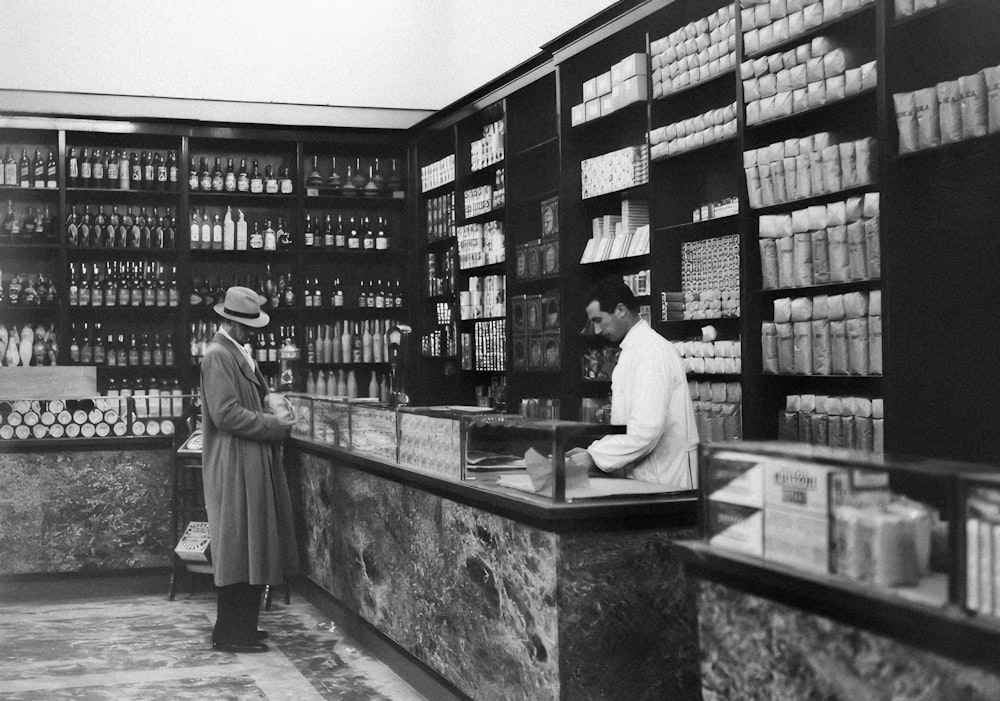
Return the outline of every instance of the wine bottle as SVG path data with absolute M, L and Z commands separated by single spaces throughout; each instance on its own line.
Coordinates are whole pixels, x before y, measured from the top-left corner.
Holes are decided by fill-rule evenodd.
M 48 157 L 46 165 L 46 179 L 45 186 L 50 189 L 54 189 L 58 186 L 57 177 L 57 167 L 55 154 L 51 149 L 48 153 Z
M 241 162 L 239 171 L 237 175 L 236 188 L 238 192 L 247 193 L 250 189 L 250 179 L 247 171 L 246 160 L 244 157 Z
M 223 249 L 227 251 L 231 251 L 235 249 L 235 224 L 232 217 L 231 207 L 227 207 L 223 227 Z M 231 158 L 230 163 L 231 166 Z M 235 188 L 235 180 L 234 185 Z
M 244 214 L 241 209 L 238 214 L 238 220 L 236 224 L 235 241 L 235 250 L 240 251 L 246 251 L 248 247 L 248 238 L 247 223 Z
M 264 190 L 264 182 L 259 170 L 258 160 L 254 159 L 253 162 L 253 166 L 250 178 L 250 192 L 254 194 L 261 194 Z
M 217 156 L 215 159 L 215 163 L 211 179 L 211 190 L 214 192 L 222 192 L 224 189 L 224 177 L 221 165 L 221 158 Z
M 237 185 L 237 178 L 234 169 L 234 162 L 232 157 L 227 158 L 227 167 L 224 179 L 224 190 L 227 192 L 235 192 Z

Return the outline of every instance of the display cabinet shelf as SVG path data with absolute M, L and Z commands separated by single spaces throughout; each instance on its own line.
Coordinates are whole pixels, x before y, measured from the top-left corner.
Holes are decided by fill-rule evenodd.
M 532 154 L 543 149 L 559 146 L 559 136 L 553 136 L 542 141 L 529 145 L 514 153 L 509 153 L 507 157 L 510 160 L 516 160 Z
M 241 205 L 266 208 L 270 207 L 277 208 L 290 208 L 296 205 L 298 197 L 294 194 L 252 194 L 236 192 L 210 192 L 199 191 L 188 193 L 192 206 L 211 205 L 223 206 L 230 205 Z
M 843 292 L 860 291 L 868 291 L 881 289 L 882 281 L 877 279 L 854 280 L 841 282 L 835 282 L 799 287 L 769 288 L 760 291 L 765 299 L 794 296 L 807 296 L 825 294 L 837 294 Z
M 793 129 L 798 126 L 800 122 L 812 126 L 818 119 L 835 119 L 840 116 L 839 113 L 862 109 L 863 103 L 871 103 L 869 109 L 873 108 L 877 91 L 877 87 L 870 87 L 840 99 L 827 102 L 821 105 L 787 115 L 780 116 L 746 125 L 748 129 L 754 132 L 779 125 L 783 128 Z
M 80 203 L 93 202 L 99 204 L 102 199 L 112 204 L 112 200 L 126 204 L 143 203 L 141 202 L 179 204 L 181 194 L 179 190 L 154 190 L 84 187 L 66 187 L 66 196 L 69 203 Z
M 718 89 L 722 86 L 728 87 L 732 84 L 735 84 L 735 78 L 737 74 L 736 68 L 729 68 L 695 84 L 684 87 L 653 99 L 657 102 L 668 102 L 680 96 L 687 94 L 689 99 L 691 94 L 695 91 L 708 90 L 709 88 Z
M 782 52 L 808 42 L 814 37 L 827 33 L 838 30 L 852 20 L 861 22 L 861 18 L 869 15 L 872 21 L 875 15 L 875 2 L 870 2 L 855 10 L 852 10 L 832 19 L 764 49 L 745 54 L 744 60 L 751 60 L 759 57 Z
M 61 244 L 52 242 L 18 242 L 14 243 L 8 242 L 0 242 L 0 251 L 10 250 L 20 252 L 49 251 L 58 250 L 62 248 Z
M 715 149 L 724 150 L 724 148 L 733 148 L 739 144 L 738 135 L 733 136 L 722 139 L 678 153 L 668 154 L 650 158 L 650 162 L 657 164 L 674 161 L 690 157 L 703 156 L 706 151 L 710 149 Z
M 914 161 L 925 161 L 966 158 L 986 153 L 990 151 L 1000 151 L 1000 132 L 972 138 L 906 153 L 898 153 L 895 157 L 895 161 L 907 163 Z
M 757 216 L 767 214 L 778 213 L 796 209 L 803 209 L 813 205 L 824 204 L 833 201 L 844 200 L 854 196 L 863 195 L 870 192 L 877 192 L 880 188 L 878 183 L 872 183 L 866 185 L 824 194 L 808 198 L 799 199 L 755 209 L 751 209 L 750 213 Z

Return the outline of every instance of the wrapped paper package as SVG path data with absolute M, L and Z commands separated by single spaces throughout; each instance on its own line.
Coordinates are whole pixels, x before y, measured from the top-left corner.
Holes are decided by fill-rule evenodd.
M 778 343 L 776 325 L 771 322 L 762 322 L 762 355 L 763 359 L 762 366 L 762 371 L 767 374 L 779 374 Z
M 842 0 L 823 0 L 824 13 L 824 21 L 828 22 L 840 16 L 843 12 L 842 5 Z
M 824 205 L 814 205 L 807 208 L 808 220 L 808 229 L 811 230 L 825 229 L 830 224 L 827 207 Z
M 874 89 L 877 84 L 877 62 L 873 60 L 860 66 L 862 81 L 862 90 Z
M 780 374 L 793 374 L 795 371 L 795 348 L 793 336 L 793 325 L 790 323 L 775 323 L 777 335 L 778 369 Z
M 808 73 L 806 63 L 799 63 L 790 69 L 789 68 L 790 78 L 790 86 L 792 90 L 806 89 L 808 85 Z
M 828 445 L 828 416 L 824 413 L 816 413 L 810 415 L 811 433 L 812 443 L 822 445 Z
M 812 320 L 829 319 L 829 295 L 815 295 L 812 299 Z
M 845 320 L 834 321 L 830 320 L 830 346 L 831 374 L 838 375 L 844 375 L 848 374 L 848 345 L 846 324 Z
M 846 409 L 842 419 L 842 435 L 843 447 L 848 448 L 854 448 L 856 441 L 856 421 L 854 415 L 848 415 Z
M 817 56 L 814 52 L 813 57 L 806 62 L 808 86 L 823 84 L 826 78 L 822 56 Z
M 759 95 L 761 99 L 775 96 L 777 93 L 777 77 L 772 72 L 758 78 L 758 85 Z
M 778 266 L 778 287 L 793 287 L 795 283 L 795 272 L 794 239 L 791 235 L 776 239 L 777 260 Z M 788 319 L 776 319 L 776 321 L 784 321 Z
M 847 319 L 860 318 L 867 316 L 869 312 L 868 305 L 869 298 L 866 292 L 851 292 L 843 294 L 844 310 Z
M 801 395 L 786 395 L 786 411 L 797 413 L 801 410 Z
M 770 0 L 769 7 L 770 18 L 772 22 L 788 15 L 787 5 L 785 0 Z
M 785 156 L 782 160 L 782 165 L 784 173 L 785 183 L 785 188 L 786 201 L 791 201 L 797 198 L 797 178 L 796 161 L 794 156 Z
M 848 373 L 854 375 L 869 375 L 869 353 L 868 320 L 866 316 L 861 318 L 847 318 L 848 353 Z
M 757 169 L 760 175 L 761 197 L 764 207 L 772 206 L 775 202 L 773 184 L 772 180 L 770 163 L 759 163 Z
M 847 226 L 835 226 L 827 228 L 829 255 L 829 268 L 830 282 L 845 282 L 849 280 L 849 251 L 847 239 Z
M 1000 66 L 988 67 L 983 70 L 987 88 L 988 114 L 988 125 L 989 133 L 1000 133 Z
M 799 436 L 798 429 L 799 425 L 797 412 L 784 411 L 779 413 L 778 439 L 786 441 L 799 441 Z
M 827 444 L 832 447 L 844 447 L 844 440 L 843 417 L 830 412 L 827 418 Z
M 857 178 L 858 185 L 867 185 L 875 182 L 876 165 L 877 161 L 877 143 L 874 137 L 867 137 L 855 141 L 855 147 Z
M 793 89 L 792 95 L 792 109 L 793 113 L 797 113 L 805 111 L 809 109 L 808 91 L 807 87 Z
M 839 143 L 841 174 L 841 185 L 842 189 L 848 189 L 858 186 L 855 153 L 855 146 L 854 142 Z
M 803 199 L 811 197 L 813 193 L 811 185 L 812 180 L 810 172 L 810 158 L 808 153 L 800 153 L 796 158 L 796 178 L 798 190 L 798 198 Z
M 862 77 L 862 73 L 860 68 L 851 68 L 846 71 L 844 77 L 844 87 L 845 97 L 853 96 L 861 92 L 863 88 Z
M 918 584 L 920 576 L 916 546 L 916 538 L 914 524 L 904 516 L 886 511 L 865 510 L 862 520 L 862 537 L 869 545 L 871 556 L 872 581 L 879 586 L 910 586 Z
M 846 96 L 846 92 L 845 75 L 840 75 L 828 76 L 826 80 L 826 102 L 832 102 L 843 100 Z
M 807 232 L 795 234 L 793 238 L 794 242 L 794 285 L 802 287 L 811 286 L 813 282 L 812 241 L 810 234 Z
M 855 425 L 855 443 L 853 447 L 858 449 L 871 451 L 873 448 L 873 421 L 871 417 L 855 417 L 854 421 Z
M 800 397 L 800 411 L 807 413 L 813 413 L 815 410 L 815 395 L 809 394 L 802 394 Z
M 793 210 L 791 214 L 792 224 L 792 233 L 799 233 L 806 232 L 811 230 L 809 218 L 809 208 Z
M 882 358 L 882 327 L 881 316 L 867 316 L 868 324 L 869 362 L 869 373 L 875 375 L 880 375 L 883 373 Z
M 846 203 L 842 201 L 837 202 L 831 202 L 826 205 L 827 217 L 827 222 L 826 226 L 837 226 L 846 225 L 848 221 L 846 214 Z
M 811 322 L 812 328 L 812 373 L 818 375 L 830 375 L 832 370 L 830 354 L 830 322 L 826 319 L 818 319 Z
M 785 70 L 790 70 L 798 65 L 795 49 L 794 48 L 785 51 L 781 53 L 782 63 Z
M 864 195 L 863 202 L 863 208 L 862 212 L 864 217 L 873 217 L 879 215 L 880 195 L 878 192 L 869 192 Z
M 931 510 L 926 505 L 906 498 L 902 498 L 893 501 L 888 505 L 888 509 L 893 512 L 898 513 L 909 520 L 914 524 L 918 570 L 921 576 L 925 576 L 930 573 L 932 526 Z
M 798 439 L 800 442 L 811 443 L 813 442 L 811 415 L 810 413 L 800 412 L 797 417 L 798 421 Z
M 823 149 L 817 148 L 809 152 L 810 165 L 809 166 L 811 183 L 810 184 L 811 191 L 814 196 L 823 194 L 825 191 L 824 186 Z
M 796 63 L 799 64 L 806 65 L 812 56 L 810 44 L 804 44 L 796 47 Z
M 869 294 L 868 315 L 873 316 L 880 316 L 882 312 L 881 297 L 881 290 L 876 289 L 871 291 Z
M 810 48 L 811 56 L 821 58 L 837 49 L 839 45 L 835 39 L 827 36 L 817 36 L 812 39 L 810 43 Z
M 879 232 L 879 226 L 880 218 L 876 216 L 868 219 L 864 220 L 867 261 L 867 270 L 869 279 L 877 279 L 881 277 L 880 233 Z
M 848 198 L 845 202 L 845 223 L 859 219 L 863 217 L 863 198 L 859 196 Z M 878 194 L 876 193 L 867 193 L 870 194 Z
M 860 8 L 863 0 L 842 0 L 842 9 L 845 14 L 852 11 L 856 10 Z M 871 0 L 865 0 L 866 3 Z
M 911 16 L 914 12 L 914 0 L 894 0 L 895 10 L 896 17 L 906 17 Z
M 868 260 L 866 248 L 866 236 L 864 223 L 860 220 L 853 222 L 847 226 L 848 254 L 848 280 L 861 280 L 867 278 L 868 270 Z
M 822 153 L 823 167 L 823 190 L 826 192 L 836 192 L 843 189 L 840 158 L 840 148 L 838 144 L 834 144 L 824 149 Z
M 830 267 L 827 229 L 821 229 L 810 233 L 811 241 L 813 272 L 813 279 L 815 285 L 830 283 Z
M 899 135 L 899 153 L 911 153 L 919 149 L 919 128 L 916 116 L 915 94 L 911 92 L 895 93 L 893 97 Z
M 790 312 L 790 319 L 794 322 L 802 322 L 812 320 L 813 316 L 813 300 L 809 297 L 797 297 L 791 299 Z
M 941 144 L 955 143 L 962 140 L 963 130 L 962 107 L 962 95 L 958 80 L 941 82 L 936 85 L 936 89 L 938 96 L 940 124 Z M 899 110 L 897 106 L 897 114 Z
M 919 90 L 913 93 L 913 99 L 917 128 L 917 147 L 921 149 L 938 147 L 941 143 L 940 116 L 937 91 L 934 87 Z
M 983 72 L 979 72 L 972 75 L 960 77 L 958 81 L 962 96 L 962 131 L 964 140 L 985 136 L 988 132 L 987 82 Z
M 827 317 L 831 320 L 842 320 L 846 318 L 846 315 L 844 307 L 843 295 L 841 294 L 827 295 Z
M 779 275 L 778 258 L 776 240 L 772 238 L 761 238 L 759 242 L 762 270 L 762 285 L 763 289 L 776 289 L 779 285 Z
M 743 81 L 744 91 L 744 101 L 749 104 L 749 103 L 760 99 L 759 81 L 756 77 Z
M 812 0 L 786 0 L 787 13 L 790 15 L 796 12 L 801 12 L 805 4 L 807 4 Z
M 778 298 L 773 301 L 774 319 L 774 323 L 786 323 L 791 321 L 792 309 L 792 302 L 791 298 Z
M 793 360 L 795 373 L 808 375 L 812 373 L 813 361 L 812 330 L 812 323 L 809 321 L 796 321 L 793 325 L 794 357 Z
M 826 79 L 824 78 L 810 82 L 807 86 L 807 97 L 809 109 L 817 108 L 825 105 L 827 101 L 826 86 Z M 818 59 L 811 59 L 812 62 Z
M 862 509 L 849 504 L 837 506 L 835 511 L 834 528 L 834 537 L 836 558 L 835 569 L 836 573 L 857 580 L 862 581 L 871 579 L 871 569 L 867 555 L 869 551 L 863 542 L 861 525 L 862 515 Z
M 772 161 L 772 182 L 776 202 L 786 202 L 793 198 L 788 196 L 785 185 L 786 181 L 784 170 L 784 158 Z
M 872 451 L 878 453 L 884 453 L 884 419 L 878 418 L 872 418 L 873 428 L 873 444 Z
M 843 75 L 847 69 L 852 68 L 856 66 L 854 54 L 851 50 L 844 48 L 837 48 L 823 55 L 824 66 L 824 71 L 826 78 Z
M 755 165 L 745 169 L 747 178 L 748 198 L 750 207 L 755 209 L 763 207 L 761 188 L 757 166 Z

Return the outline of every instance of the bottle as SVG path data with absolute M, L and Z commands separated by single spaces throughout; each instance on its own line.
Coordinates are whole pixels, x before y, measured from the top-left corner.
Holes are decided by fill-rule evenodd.
M 132 230 L 132 240 L 129 244 L 135 247 L 147 248 L 151 247 L 152 241 L 151 231 L 149 219 L 147 215 L 145 205 L 140 210 Z
M 348 385 L 346 375 L 343 369 L 339 369 L 337 375 L 337 395 L 344 397 L 348 396 Z
M 337 222 L 334 237 L 334 244 L 335 248 L 343 250 L 346 246 L 346 236 L 343 224 L 342 215 L 338 214 Z
M 206 210 L 203 208 L 202 212 L 201 227 L 201 249 L 208 250 L 212 248 L 212 225 Z
M 163 191 L 168 190 L 169 186 L 168 173 L 167 164 L 161 152 L 156 152 L 153 159 L 153 164 L 156 182 L 156 189 Z
M 115 188 L 119 187 L 120 179 L 119 168 L 120 162 L 115 149 L 110 149 L 107 153 L 105 165 L 105 172 L 106 184 L 108 188 Z
M 32 188 L 34 171 L 30 160 L 27 153 L 27 147 L 22 150 L 22 155 L 18 165 L 18 175 L 20 187 L 25 188 Z M 89 173 L 90 163 L 88 159 L 87 168 L 87 181 L 89 184 Z
M 263 234 L 263 249 L 267 251 L 275 251 L 277 247 L 276 233 L 271 224 L 271 220 L 265 220 L 265 228 Z
M 173 367 L 175 364 L 175 353 L 172 341 L 172 335 L 169 331 L 166 335 L 166 340 L 164 344 L 164 364 L 169 367 Z M 181 390 L 177 386 L 176 392 L 178 396 Z M 180 411 L 176 413 L 180 416 Z M 178 382 L 175 379 L 175 384 Z
M 69 350 L 71 363 L 77 364 L 81 362 L 80 355 L 80 344 L 75 325 L 73 325 L 71 331 L 71 340 Z
M 330 344 L 329 353 L 330 359 L 328 362 L 335 364 L 341 363 L 343 358 L 342 347 L 342 332 L 340 326 L 340 321 L 334 323 Z
M 360 157 L 356 157 L 356 167 L 352 181 L 354 188 L 354 195 L 363 195 L 367 181 L 362 171 L 362 169 Z
M 292 235 L 283 218 L 279 217 L 278 222 L 278 226 L 276 233 L 277 244 L 280 249 L 290 249 L 293 245 L 293 240 Z
M 342 188 L 342 181 L 337 166 L 336 157 L 331 157 L 331 173 L 327 180 L 327 186 L 333 190 L 334 194 L 338 194 Z
M 157 178 L 156 170 L 152 154 L 148 151 L 144 151 L 141 156 L 142 162 L 142 167 L 143 189 L 151 190 L 156 188 Z
M 270 163 L 265 166 L 264 183 L 264 191 L 268 194 L 277 194 L 279 190 L 278 180 L 273 171 L 273 167 Z
M 18 164 L 11 152 L 10 148 L 8 145 L 6 156 L 3 163 L 4 179 L 4 184 L 12 187 L 18 185 Z
M 352 164 L 348 161 L 346 176 L 343 179 L 341 188 L 341 192 L 344 196 L 348 196 L 356 194 L 355 192 L 354 177 L 352 166 Z
M 254 194 L 261 194 L 264 190 L 264 182 L 259 170 L 258 161 L 254 158 L 252 172 L 250 178 L 250 192 Z
M 357 380 L 355 370 L 351 369 L 348 374 L 347 385 L 347 396 L 350 398 L 357 398 L 358 394 Z
M 287 166 L 283 166 L 280 170 L 280 176 L 278 182 L 279 192 L 282 194 L 292 194 L 294 186 L 290 173 L 290 168 Z
M 254 223 L 253 230 L 249 238 L 249 248 L 252 250 L 259 250 L 263 248 L 263 237 L 259 229 L 259 222 L 255 221 Z
M 361 249 L 361 235 L 354 216 L 351 216 L 347 241 L 347 249 L 356 251 Z
M 393 158 L 391 161 L 392 167 L 391 173 L 386 183 L 388 189 L 394 193 L 403 191 L 403 182 L 398 170 L 397 163 L 397 159 Z
M 340 362 L 347 363 L 351 361 L 353 346 L 353 340 L 350 331 L 349 322 L 344 321 L 343 332 L 340 338 L 341 352 L 341 358 Z
M 332 307 L 341 308 L 344 306 L 344 296 L 339 277 L 335 280 L 332 295 Z
M 373 164 L 369 162 L 369 172 L 367 180 L 364 187 L 364 195 L 367 197 L 374 197 L 379 195 L 380 188 L 375 179 L 375 169 Z
M 379 394 L 379 386 L 376 377 L 375 371 L 372 371 L 371 376 L 370 383 L 369 381 L 367 396 L 370 398 L 378 398 Z
M 306 179 L 305 184 L 307 188 L 317 188 L 323 185 L 323 179 L 318 170 L 318 155 L 314 154 L 312 162 L 312 169 Z
M 205 156 L 201 156 L 200 159 L 198 171 L 199 175 L 197 189 L 204 191 L 211 191 L 212 185 L 212 176 Z
M 370 223 L 370 217 L 366 216 L 364 220 L 362 244 L 362 249 L 366 252 L 370 252 L 375 250 L 375 236 Z
M 335 244 L 335 233 L 333 228 L 330 214 L 327 214 L 325 218 L 323 234 L 323 246 L 326 248 L 333 248 Z
M 130 185 L 136 189 L 143 189 L 143 169 L 141 161 L 135 152 L 130 152 L 129 157 Z
M 144 300 L 144 281 L 141 269 L 141 264 L 136 263 L 133 273 L 129 294 L 130 294 L 129 305 L 133 307 L 138 307 L 143 306 Z
M 267 353 L 267 362 L 278 362 L 278 344 L 274 333 L 270 332 L 268 340 Z
M 132 264 L 127 271 L 123 270 L 117 286 L 117 306 L 129 306 L 131 301 L 131 288 L 135 274 L 134 264 Z
M 223 233 L 223 228 L 219 214 L 217 212 L 214 216 L 212 227 L 212 235 L 211 246 L 212 250 L 221 250 L 224 248 Z
M 177 161 L 177 156 L 175 151 L 169 151 L 166 160 L 167 182 L 167 189 L 174 191 L 178 190 L 179 175 Z
M 381 320 L 374 320 L 374 329 L 372 333 L 372 362 L 376 363 L 380 363 L 384 361 L 382 345 L 383 347 L 383 334 L 381 328 Z
M 311 247 L 315 246 L 315 232 L 314 232 L 311 214 L 307 212 L 303 237 L 303 245 L 306 247 Z
M 317 363 L 317 353 L 316 330 L 310 326 L 307 330 L 306 357 L 306 362 L 311 365 Z
M 80 176 L 80 161 L 75 147 L 69 147 L 68 151 L 66 171 L 67 175 L 67 187 L 77 187 Z M 10 161 L 10 151 L 8 146 L 7 156 L 7 160 Z M 13 183 L 5 181 L 8 185 Z
M 119 188 L 123 190 L 130 190 L 131 184 L 131 160 L 134 155 L 130 157 L 124 149 L 121 152 L 118 170 L 119 178 Z
M 32 163 L 32 185 L 36 188 L 45 188 L 46 184 L 46 164 L 42 157 L 39 149 L 35 149 L 34 156 Z
M 250 179 L 247 170 L 246 159 L 242 158 L 239 171 L 237 175 L 236 188 L 238 192 L 247 193 L 250 189 Z
M 366 284 L 364 280 L 359 283 L 359 289 L 358 293 L 357 306 L 360 308 L 367 308 L 367 299 Z
M 227 167 L 224 179 L 223 187 L 226 192 L 236 192 L 237 181 L 236 174 L 234 170 L 234 165 L 233 158 L 229 157 L 227 161 Z
M 235 224 L 232 217 L 231 206 L 227 208 L 224 220 L 223 227 L 223 250 L 230 251 L 235 250 Z M 231 166 L 231 158 L 230 163 Z
M 138 340 L 136 334 L 130 334 L 127 351 L 128 365 L 134 367 L 140 365 L 140 350 Z M 138 390 L 135 395 L 138 396 Z
M 378 223 L 377 232 L 375 236 L 375 250 L 381 251 L 388 250 L 389 246 L 389 238 L 386 229 L 386 219 L 379 215 L 377 223 Z
M 238 220 L 236 225 L 235 242 L 235 249 L 238 251 L 246 251 L 248 247 L 248 240 L 247 223 L 244 214 L 240 209 L 238 216 Z
M 352 336 L 351 362 L 355 363 L 359 363 L 363 361 L 363 335 L 361 327 L 361 322 L 356 322 Z
M 168 298 L 168 306 L 175 308 L 179 306 L 179 291 L 177 275 L 177 266 L 172 264 L 171 271 L 171 278 L 169 283 L 167 296 Z
M 362 339 L 362 362 L 369 363 L 374 362 L 373 357 L 373 336 L 369 324 L 369 320 L 362 321 L 363 326 Z
M 50 189 L 54 189 L 58 186 L 57 177 L 57 166 L 54 152 L 51 149 L 48 153 L 48 157 L 45 170 L 46 176 L 45 186 Z
M 108 263 L 109 272 L 105 280 L 103 294 L 105 307 L 111 307 L 116 306 L 118 301 L 117 288 L 119 272 L 117 263 Z
M 376 188 L 376 194 L 381 195 L 385 194 L 388 188 L 386 182 L 381 173 L 380 162 L 378 156 L 374 160 L 374 173 L 372 179 Z
M 224 188 L 224 176 L 222 170 L 220 157 L 215 157 L 215 163 L 211 178 L 211 190 L 215 192 L 222 192 Z
M 190 235 L 190 247 L 193 251 L 201 248 L 200 223 L 199 225 L 198 215 L 196 210 L 192 210 L 191 214 Z

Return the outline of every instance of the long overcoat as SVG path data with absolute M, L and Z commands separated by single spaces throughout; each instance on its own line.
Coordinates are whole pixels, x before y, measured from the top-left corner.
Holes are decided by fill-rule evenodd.
M 252 369 L 248 360 L 229 338 L 218 332 L 207 346 L 201 365 L 203 424 L 203 479 L 215 584 L 221 586 L 242 583 L 257 585 L 281 583 L 298 568 L 289 491 L 281 458 L 281 442 L 288 432 L 275 415 L 265 411 L 266 383 L 258 368 Z

